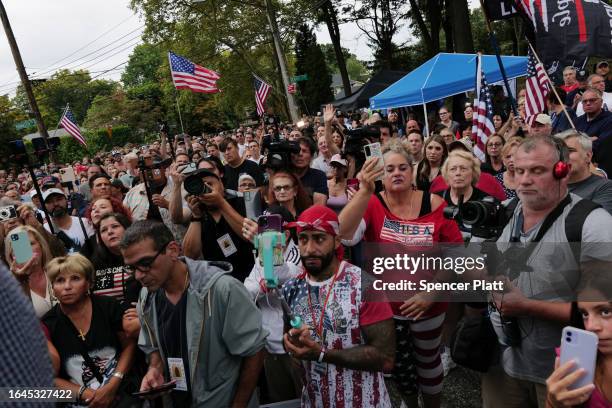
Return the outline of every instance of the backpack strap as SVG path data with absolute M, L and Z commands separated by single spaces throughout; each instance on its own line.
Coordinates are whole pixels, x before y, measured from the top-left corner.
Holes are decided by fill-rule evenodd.
M 589 214 L 594 210 L 601 207 L 601 205 L 586 199 L 582 199 L 576 203 L 569 212 L 565 221 L 565 232 L 568 243 L 570 243 L 575 260 L 578 265 L 580 264 L 582 233 L 584 223 Z

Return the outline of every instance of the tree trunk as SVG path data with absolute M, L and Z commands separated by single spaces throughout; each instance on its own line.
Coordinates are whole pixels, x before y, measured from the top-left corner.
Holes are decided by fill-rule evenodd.
M 340 39 L 340 32 L 336 12 L 330 0 L 323 7 L 324 18 L 327 25 L 331 40 L 333 45 L 336 58 L 343 85 L 345 97 L 351 96 L 352 94 L 350 80 L 346 66 L 346 63 L 344 55 L 342 51 Z
M 445 0 L 445 16 L 443 24 L 443 29 L 445 33 L 446 42 L 445 51 L 451 54 L 454 50 L 453 26 L 452 21 L 452 11 L 451 2 L 454 0 Z
M 462 53 L 474 53 L 474 46 L 471 29 L 467 0 L 454 0 L 449 2 L 452 8 L 452 18 L 451 22 L 453 27 L 453 36 L 455 47 L 455 52 Z
M 427 11 L 431 29 L 431 41 L 432 47 L 430 51 L 432 56 L 437 55 L 440 51 L 440 38 L 441 16 L 441 0 L 427 0 Z

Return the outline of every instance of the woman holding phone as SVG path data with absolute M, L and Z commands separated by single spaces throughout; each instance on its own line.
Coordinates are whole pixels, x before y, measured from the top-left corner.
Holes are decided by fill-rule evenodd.
M 438 242 L 464 243 L 456 222 L 443 218 L 444 199 L 427 191 L 415 190 L 412 185 L 412 156 L 406 147 L 398 140 L 390 140 L 382 149 L 384 166 L 381 170 L 376 157 L 367 160 L 358 176 L 361 186 L 339 215 L 340 236 L 355 243 L 362 238 L 366 241 L 378 243 L 395 243 L 400 250 L 410 253 L 423 251 L 426 246 L 430 249 Z M 448 303 L 440 303 L 423 293 L 411 294 L 404 302 L 391 302 L 396 326 L 397 341 L 396 364 L 390 384 L 392 400 L 398 407 L 403 399 L 410 407 L 417 406 L 418 392 L 421 391 L 426 408 L 439 407 L 442 387 L 443 369 L 440 354 L 440 337 Z M 391 271 L 389 278 L 431 279 L 434 271 L 420 270 L 411 275 Z M 384 190 L 375 194 L 375 180 L 382 175 Z M 431 362 L 426 370 L 414 364 L 418 360 Z M 406 380 L 412 376 L 418 381 Z
M 54 258 L 47 266 L 48 273 L 54 293 L 59 302 L 42 318 L 43 322 L 49 331 L 51 342 L 60 355 L 60 370 L 54 382 L 58 388 L 72 391 L 72 395 L 77 396 L 77 404 L 94 407 L 131 406 L 139 403 L 130 393 L 137 390 L 138 381 L 130 374 L 137 341 L 126 336 L 123 321 L 123 308 L 113 297 L 101 297 L 90 294 L 94 269 L 90 261 L 78 253 L 70 256 Z
M 45 268 L 46 263 L 52 259 L 50 250 L 46 240 L 36 229 L 30 226 L 20 226 L 9 231 L 4 241 L 5 249 L 5 258 L 8 262 L 11 271 L 16 278 L 21 284 L 24 291 L 32 302 L 37 317 L 41 317 L 52 308 L 56 301 L 52 294 L 49 280 Z M 29 253 L 17 254 L 17 245 L 20 252 L 29 251 Z M 25 239 L 30 241 L 26 243 L 19 243 L 19 241 Z M 18 262 L 18 258 L 22 258 L 23 262 Z
M 605 273 L 589 273 L 587 280 L 578 290 L 578 301 L 572 304 L 573 319 L 571 325 L 594 333 L 598 336 L 597 356 L 595 367 L 594 383 L 574 389 L 570 389 L 573 383 L 586 374 L 584 368 L 576 369 L 576 361 L 570 361 L 560 366 L 558 356 L 555 363 L 555 369 L 546 382 L 547 388 L 547 408 L 583 407 L 588 408 L 603 408 L 612 406 L 612 306 L 609 275 Z

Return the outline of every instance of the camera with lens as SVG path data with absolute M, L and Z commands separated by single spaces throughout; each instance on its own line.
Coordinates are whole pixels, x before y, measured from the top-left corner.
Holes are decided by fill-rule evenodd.
M 378 126 L 371 125 L 369 126 L 365 126 L 349 130 L 347 133 L 347 139 L 353 139 L 351 138 L 362 139 L 367 139 L 371 142 L 379 141 L 380 137 L 380 130 Z
M 202 171 L 200 170 L 196 170 L 186 177 L 183 183 L 185 189 L 189 195 L 197 196 L 210 193 L 212 191 L 208 185 L 206 185 L 202 177 L 203 177 L 210 173 L 208 170 Z
M 496 238 L 500 235 L 509 219 L 506 213 L 506 209 L 500 201 L 490 196 L 488 196 L 479 201 L 460 202 L 457 206 L 448 206 L 444 208 L 443 213 L 444 217 L 458 222 L 471 227 L 471 235 L 487 239 Z
M 0 207 L 0 221 L 6 221 L 8 220 L 17 218 L 17 211 L 15 206 L 14 205 L 10 205 L 8 206 Z
M 266 166 L 275 171 L 289 168 L 291 164 L 291 153 L 298 154 L 300 153 L 300 146 L 298 142 L 286 141 L 281 141 L 279 142 L 273 142 L 269 144 L 268 153 L 266 157 Z

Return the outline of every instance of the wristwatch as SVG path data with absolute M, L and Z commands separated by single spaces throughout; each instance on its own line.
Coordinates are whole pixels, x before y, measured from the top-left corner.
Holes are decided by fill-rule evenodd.
M 116 377 L 120 379 L 121 381 L 124 377 L 124 374 L 123 373 L 119 371 L 115 371 L 112 375 L 112 377 Z

